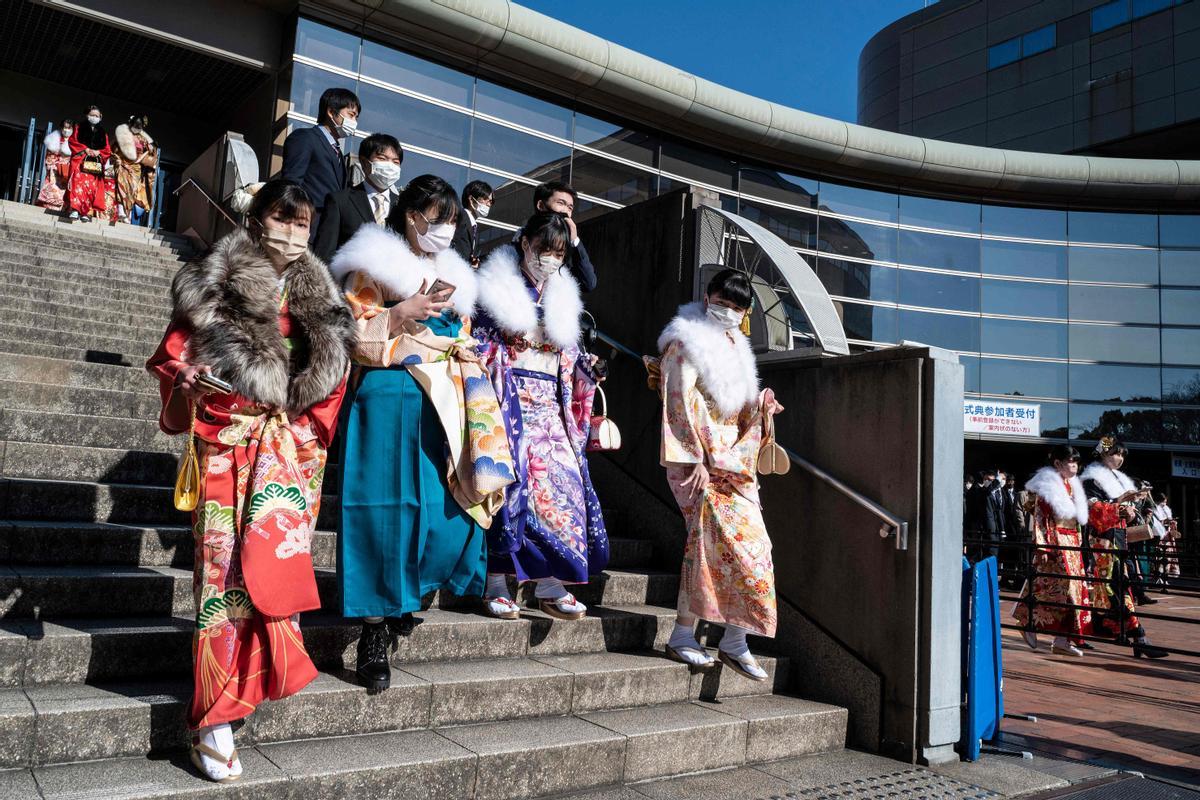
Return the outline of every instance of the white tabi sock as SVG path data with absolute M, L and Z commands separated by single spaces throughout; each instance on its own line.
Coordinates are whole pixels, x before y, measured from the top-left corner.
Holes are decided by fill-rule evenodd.
M 235 749 L 233 733 L 231 725 L 227 723 L 199 729 L 199 742 L 219 753 L 227 756 L 233 753 Z M 242 771 L 240 760 L 234 759 L 232 767 L 225 762 L 219 761 L 201 752 L 200 757 L 206 774 L 213 780 L 221 780 L 227 777 L 240 775 Z
M 735 657 L 741 657 L 750 652 L 746 639 L 747 629 L 734 625 L 726 625 L 724 634 L 719 644 L 719 650 Z
M 502 574 L 488 574 L 486 583 L 485 596 L 493 598 L 503 598 L 512 600 L 507 581 L 507 576 Z
M 569 593 L 560 580 L 553 578 L 538 579 L 534 595 L 537 599 L 556 600 L 563 598 Z
M 710 664 L 714 661 L 706 652 L 695 637 L 694 625 L 690 626 L 676 622 L 668 644 L 682 658 L 694 666 L 705 666 Z
M 364 623 L 371 624 L 378 624 L 384 622 L 384 617 L 380 616 L 374 616 L 372 617 L 364 617 L 363 619 Z

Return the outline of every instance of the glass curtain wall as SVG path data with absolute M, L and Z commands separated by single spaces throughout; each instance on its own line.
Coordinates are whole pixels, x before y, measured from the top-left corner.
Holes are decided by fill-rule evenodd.
M 1042 404 L 1042 436 L 1087 441 L 1109 431 L 1141 446 L 1200 447 L 1200 216 L 1114 213 L 1037 209 L 939 200 L 841 185 L 759 166 L 541 99 L 303 18 L 297 30 L 289 120 L 297 125 L 314 123 L 318 98 L 329 85 L 353 87 L 364 103 L 359 136 L 380 130 L 398 136 L 405 148 L 403 175 L 438 174 L 458 188 L 473 179 L 484 179 L 497 190 L 485 240 L 506 237 L 531 214 L 533 186 L 546 180 L 567 180 L 582 194 L 575 215 L 583 220 L 691 184 L 719 192 L 723 206 L 775 232 L 805 257 L 834 299 L 850 341 L 861 349 L 914 341 L 958 351 L 965 366 L 967 397 L 1018 399 Z

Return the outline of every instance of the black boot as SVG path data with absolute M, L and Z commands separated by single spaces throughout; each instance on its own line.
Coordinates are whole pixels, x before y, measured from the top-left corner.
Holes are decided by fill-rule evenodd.
M 372 623 L 364 622 L 357 649 L 357 663 L 356 674 L 360 683 L 372 694 L 386 690 L 390 685 L 390 667 L 388 659 L 389 632 L 386 622 Z
M 1168 652 L 1152 645 L 1147 642 L 1142 643 L 1133 643 L 1133 650 L 1135 658 L 1140 658 L 1145 657 L 1151 659 L 1159 659 L 1168 657 Z

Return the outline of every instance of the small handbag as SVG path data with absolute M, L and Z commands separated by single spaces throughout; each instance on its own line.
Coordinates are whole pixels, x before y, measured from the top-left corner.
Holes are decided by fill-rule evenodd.
M 1147 524 L 1140 524 L 1126 527 L 1126 543 L 1131 544 L 1149 540 L 1155 537 L 1152 532 L 1151 526 Z
M 200 492 L 200 474 L 196 449 L 194 431 L 196 416 L 196 407 L 193 403 L 186 447 L 181 457 L 174 492 L 174 504 L 177 510 L 185 512 L 194 511 L 198 505 Z
M 620 449 L 621 445 L 621 435 L 618 427 L 612 420 L 607 417 L 607 406 L 606 397 L 602 388 L 597 385 L 597 389 L 601 402 L 601 413 L 591 417 L 588 441 L 586 447 L 586 452 L 613 451 Z
M 80 170 L 85 173 L 95 175 L 99 175 L 103 173 L 103 164 L 99 157 L 93 156 L 85 156 L 81 163 Z
M 761 412 L 763 416 L 763 435 L 756 463 L 757 472 L 762 475 L 785 475 L 790 471 L 791 462 L 786 452 L 775 440 L 774 415 L 764 407 Z

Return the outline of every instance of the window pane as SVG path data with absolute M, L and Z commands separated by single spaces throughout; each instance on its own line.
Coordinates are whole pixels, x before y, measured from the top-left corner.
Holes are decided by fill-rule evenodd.
M 1058 323 L 1047 323 L 1017 320 L 1005 320 L 984 318 L 982 322 L 982 352 L 1006 355 L 1018 355 L 1049 358 L 1067 358 L 1068 338 L 1067 325 Z
M 356 72 L 358 68 L 360 37 L 339 30 L 321 25 L 313 21 L 302 18 L 298 20 L 295 47 L 295 53 L 342 69 Z M 339 78 L 343 83 L 330 85 L 345 85 L 347 78 Z
M 1068 215 L 1068 234 L 1071 242 L 1144 245 L 1153 247 L 1158 245 L 1158 220 L 1156 215 L 1146 214 L 1070 211 Z
M 849 338 L 890 344 L 898 341 L 897 332 L 897 312 L 895 308 L 865 305 L 838 301 L 833 301 L 842 319 L 845 335 Z
M 396 136 L 402 143 L 414 145 L 458 158 L 466 158 L 470 134 L 471 118 L 465 114 L 436 106 L 368 84 L 361 84 L 358 91 L 364 107 L 358 123 L 365 131 L 385 132 Z M 407 175 L 417 175 L 408 166 L 409 153 L 406 152 L 403 168 Z
M 460 192 L 467 181 L 467 168 L 461 165 L 428 156 L 409 150 L 405 154 L 402 164 L 402 174 L 401 183 L 404 184 L 423 174 L 432 174 L 440 177 L 452 186 L 456 192 Z
M 474 78 L 466 74 L 391 48 L 366 40 L 363 44 L 361 75 L 471 109 Z
M 534 211 L 534 186 L 506 178 L 474 167 L 469 170 L 468 180 L 483 180 L 493 187 L 495 199 L 488 219 L 514 225 L 523 225 Z
M 1160 279 L 1162 284 L 1189 285 L 1200 286 L 1200 251 L 1194 250 L 1164 250 L 1160 251 Z
M 818 182 L 779 172 L 754 168 L 741 168 L 740 174 L 739 192 L 807 208 L 817 208 Z
M 1070 288 L 1070 316 L 1072 320 L 1104 321 L 1157 324 L 1159 320 L 1159 293 L 1157 289 L 1113 287 L 1072 284 Z
M 1096 440 L 1105 435 L 1115 435 L 1124 442 L 1158 444 L 1162 439 L 1161 410 L 1157 408 L 1147 408 L 1071 403 L 1069 412 L 1070 418 L 1070 437 L 1076 439 Z
M 980 233 L 980 204 L 957 202 L 910 196 L 899 195 L 899 222 L 907 225 L 970 233 Z
M 1070 358 L 1081 360 L 1114 361 L 1137 363 L 1158 363 L 1159 352 L 1158 329 L 1112 326 L 1070 324 Z
M 988 49 L 988 68 L 993 69 L 1017 61 L 1020 57 L 1020 39 L 1015 38 L 993 46 Z
M 1163 442 L 1167 444 L 1200 445 L 1200 410 L 1165 408 L 1163 412 Z
M 476 83 L 475 106 L 476 111 L 531 129 L 569 140 L 572 134 L 573 111 L 486 81 L 480 80 Z
M 981 391 L 985 393 L 1020 396 L 1067 398 L 1067 365 L 1060 363 L 1037 362 L 1002 359 L 982 358 L 981 363 Z
M 657 175 L 646 171 L 581 151 L 574 151 L 571 184 L 577 191 L 607 200 L 625 205 L 643 201 L 654 195 L 657 185 Z
M 1200 216 L 1192 215 L 1159 215 L 1160 243 L 1162 247 L 1185 248 L 1200 248 Z
M 1027 57 L 1054 48 L 1056 41 L 1056 26 L 1052 24 L 1026 34 L 1022 38 L 1022 57 Z
M 480 223 L 478 230 L 480 238 L 481 250 L 485 255 L 493 249 L 506 243 L 511 243 L 514 232 L 491 225 L 484 221 Z
M 976 392 L 980 391 L 980 358 L 977 356 L 959 354 L 959 358 L 964 370 L 964 392 Z
M 999 280 L 982 280 L 982 312 L 987 313 L 1022 316 L 1058 318 L 1066 319 L 1068 311 L 1068 297 L 1067 286 L 1063 284 L 1049 284 Z
M 727 190 L 735 190 L 736 165 L 728 157 L 714 153 L 697 149 L 674 141 L 664 141 L 662 145 L 661 158 L 661 170 Z
M 1068 437 L 1068 403 L 1059 403 L 1041 402 L 1040 415 L 1041 436 L 1064 439 Z
M 1062 279 L 1067 279 L 1067 247 L 1061 246 L 982 239 L 981 244 L 982 269 L 984 273 L 1017 277 L 1028 277 Z
M 524 176 L 539 182 L 554 180 L 569 181 L 570 151 L 566 146 L 530 135 L 484 120 L 475 118 L 471 147 L 471 162 Z
M 821 208 L 836 213 L 894 223 L 898 222 L 898 198 L 896 194 L 886 193 L 822 182 L 820 186 L 819 200 Z
M 1091 27 L 1092 33 L 1098 33 L 1109 29 L 1128 21 L 1130 13 L 1129 0 L 1116 0 L 1091 10 Z
M 980 239 L 971 237 L 948 236 L 900 229 L 899 234 L 899 255 L 898 259 L 901 263 L 945 269 L 951 269 L 976 273 L 980 271 Z
M 1157 402 L 1160 396 L 1161 372 L 1158 367 L 1144 367 L 1105 365 L 1070 364 L 1070 399 L 1115 402 Z
M 978 312 L 980 295 L 979 279 L 974 277 L 947 275 L 906 270 L 900 270 L 900 302 L 907 305 L 914 305 L 955 310 Z
M 1133 0 L 1133 16 L 1137 18 L 1149 15 L 1170 7 L 1173 5 L 1174 0 Z
M 984 234 L 1046 240 L 1066 241 L 1067 216 L 1065 211 L 1019 208 L 1006 206 L 984 205 L 982 209 L 982 225 Z
M 1165 289 L 1161 291 L 1162 324 L 1193 325 L 1200 325 L 1200 291 L 1194 290 L 1174 290 Z
M 575 117 L 573 138 L 574 142 L 642 164 L 649 167 L 657 167 L 658 143 L 657 136 L 641 131 L 612 124 L 576 112 Z
M 835 259 L 821 258 L 817 260 L 817 274 L 828 292 L 838 296 L 889 302 L 896 302 L 898 298 L 897 279 L 898 269 Z
M 1167 364 L 1200 364 L 1200 329 L 1175 329 L 1163 328 L 1162 333 L 1162 363 Z
M 1162 373 L 1162 400 L 1167 403 L 1200 404 L 1200 368 L 1163 368 Z
M 907 340 L 958 351 L 978 352 L 980 339 L 980 321 L 978 317 L 950 315 L 907 310 L 900 310 L 900 339 Z
M 1127 248 L 1121 249 L 1073 246 L 1068 248 L 1069 258 L 1069 275 L 1071 280 L 1137 283 L 1158 283 L 1158 254 L 1157 250 Z
M 336 74 L 301 63 L 294 63 L 290 97 L 293 110 L 298 113 L 313 117 L 317 116 L 320 95 L 330 86 L 345 86 L 354 90 L 356 86 L 355 82 Z
M 840 255 L 884 261 L 895 262 L 897 253 L 897 228 L 829 217 L 820 217 L 818 250 Z
M 815 249 L 817 244 L 817 215 L 791 210 L 743 199 L 739 205 L 739 213 L 776 234 L 791 246 L 804 248 Z

